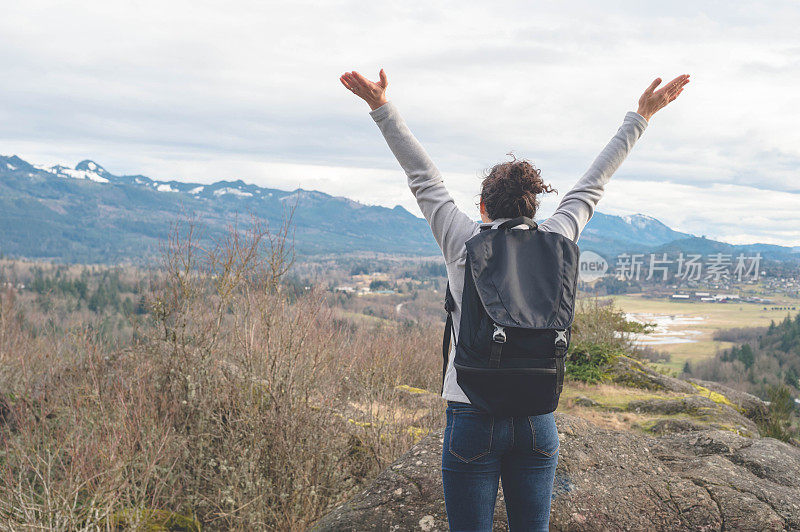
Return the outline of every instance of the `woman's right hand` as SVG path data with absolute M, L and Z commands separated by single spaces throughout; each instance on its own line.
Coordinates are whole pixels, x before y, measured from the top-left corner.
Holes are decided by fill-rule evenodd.
M 654 114 L 676 98 L 682 91 L 684 87 L 689 81 L 689 74 L 685 74 L 675 78 L 656 92 L 655 89 L 661 82 L 661 78 L 656 78 L 640 97 L 638 113 L 649 121 Z
M 344 73 L 339 79 L 345 87 L 367 102 L 373 111 L 384 104 L 388 101 L 385 95 L 388 82 L 385 72 L 381 68 L 378 82 L 372 82 L 359 73 L 354 71 Z

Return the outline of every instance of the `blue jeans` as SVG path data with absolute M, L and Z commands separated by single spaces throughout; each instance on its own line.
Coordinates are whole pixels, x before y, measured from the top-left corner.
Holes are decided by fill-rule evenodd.
M 442 472 L 446 509 L 451 532 L 486 531 L 491 532 L 499 479 L 502 480 L 510 531 L 531 531 L 548 530 L 553 483 L 558 459 L 559 439 L 553 413 L 526 417 L 496 418 L 467 403 L 448 401 L 442 458 Z

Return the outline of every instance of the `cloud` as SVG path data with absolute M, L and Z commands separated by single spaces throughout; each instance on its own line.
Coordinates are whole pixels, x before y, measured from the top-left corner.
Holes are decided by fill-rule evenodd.
M 792 193 L 760 189 L 754 187 L 730 184 L 714 184 L 704 187 L 668 182 L 634 181 L 621 179 L 612 181 L 606 188 L 607 193 L 600 206 L 603 211 L 612 214 L 631 214 L 645 210 L 668 225 L 679 230 L 735 244 L 742 244 L 755 242 L 786 245 L 798 243 L 797 217 L 798 195 Z
M 403 176 L 367 113 L 368 107 L 342 88 L 337 77 L 346 70 L 358 70 L 373 78 L 382 66 L 389 75 L 389 94 L 445 176 L 455 196 L 472 208 L 479 172 L 504 159 L 509 150 L 534 161 L 565 192 L 612 135 L 652 78 L 692 73 L 692 81 L 677 102 L 657 115 L 614 180 L 630 190 L 611 189 L 599 208 L 651 214 L 686 231 L 712 230 L 731 241 L 752 238 L 800 245 L 800 216 L 774 205 L 798 204 L 797 168 L 800 161 L 800 134 L 792 110 L 797 109 L 800 53 L 795 36 L 800 7 L 788 1 L 719 3 L 710 1 L 658 4 L 635 2 L 439 2 L 367 3 L 350 1 L 310 2 L 99 2 L 69 3 L 33 0 L 8 4 L 0 21 L 0 153 L 16 153 L 35 162 L 52 163 L 94 158 L 117 173 L 145 173 L 156 178 L 201 181 L 240 178 L 267 186 L 304 186 L 388 205 L 401 203 L 412 208 Z M 719 194 L 736 203 L 736 211 L 758 223 L 745 231 Z M 668 196 L 636 196 L 654 183 L 670 183 Z M 693 219 L 686 205 L 704 214 Z

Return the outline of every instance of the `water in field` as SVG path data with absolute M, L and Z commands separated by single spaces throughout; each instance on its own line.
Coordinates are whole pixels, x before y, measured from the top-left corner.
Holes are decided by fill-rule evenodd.
M 643 346 L 656 346 L 670 344 L 690 343 L 697 342 L 702 332 L 694 328 L 706 319 L 701 316 L 689 316 L 677 314 L 637 313 L 625 313 L 626 319 L 641 323 L 654 323 L 655 327 L 650 334 L 633 334 L 634 343 Z

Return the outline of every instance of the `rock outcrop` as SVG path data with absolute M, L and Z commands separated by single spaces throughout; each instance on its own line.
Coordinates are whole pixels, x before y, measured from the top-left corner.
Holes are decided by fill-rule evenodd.
M 727 430 L 707 429 L 652 437 L 623 430 L 604 429 L 578 417 L 555 412 L 560 441 L 559 459 L 554 486 L 551 513 L 551 530 L 800 530 L 800 449 L 772 438 L 752 438 Z M 428 436 L 383 472 L 366 490 L 319 521 L 314 529 L 322 531 L 404 530 L 441 531 L 448 529 L 444 505 L 440 468 L 443 434 L 439 431 Z M 495 530 L 508 530 L 501 490 L 495 516 Z
M 746 436 L 759 436 L 759 431 L 755 423 L 728 405 L 718 403 L 706 397 L 698 395 L 692 395 L 684 397 L 663 399 L 650 399 L 630 401 L 627 405 L 627 410 L 638 413 L 645 413 L 671 415 L 685 414 L 693 418 L 685 421 L 693 424 L 698 429 L 702 429 L 704 425 L 708 428 L 715 428 L 733 431 Z M 687 429 L 680 429 L 676 424 L 676 429 L 670 432 L 682 432 Z M 673 420 L 662 420 L 661 424 Z
M 691 378 L 686 380 L 659 373 L 641 362 L 627 356 L 618 356 L 607 370 L 611 382 L 629 387 L 657 392 L 659 397 L 631 401 L 623 408 L 608 408 L 601 404 L 590 405 L 586 400 L 577 403 L 608 410 L 623 410 L 631 412 L 665 416 L 647 429 L 655 434 L 708 429 L 718 429 L 729 430 L 745 436 L 760 437 L 759 424 L 768 418 L 768 405 L 757 397 L 714 382 Z
M 718 394 L 722 396 L 735 407 L 738 411 L 751 420 L 757 423 L 766 420 L 768 416 L 768 407 L 766 403 L 759 398 L 751 394 L 730 388 L 715 382 L 692 378 L 688 378 L 687 381 L 703 393 L 709 395 L 712 399 L 716 397 L 714 394 Z
M 607 370 L 611 381 L 622 385 L 656 391 L 665 391 L 687 393 L 692 393 L 696 391 L 690 383 L 684 380 L 660 373 L 646 366 L 637 360 L 625 355 L 621 355 L 614 358 Z

